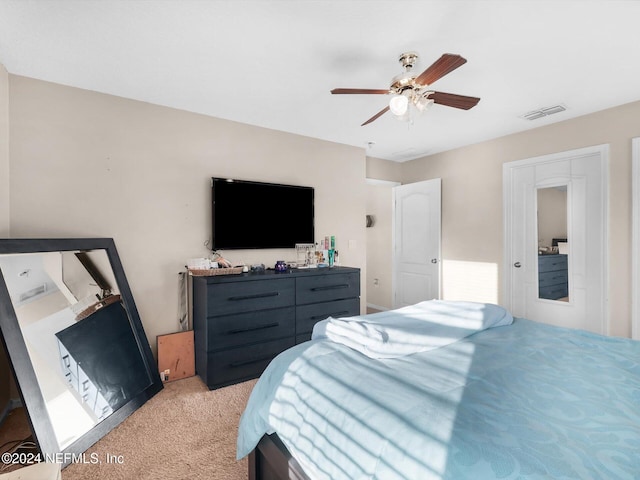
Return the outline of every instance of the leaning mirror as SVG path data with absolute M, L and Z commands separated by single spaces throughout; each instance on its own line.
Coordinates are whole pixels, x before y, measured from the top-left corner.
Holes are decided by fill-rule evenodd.
M 23 404 L 28 414 L 35 440 L 42 454 L 51 456 L 66 465 L 121 422 L 163 387 L 114 243 L 112 239 L 0 239 L 0 325 L 3 342 L 13 369 Z
M 568 270 L 569 264 L 567 234 L 568 229 L 567 184 L 558 186 L 537 188 L 537 222 L 538 244 L 538 298 L 542 299 L 569 302 L 569 279 Z

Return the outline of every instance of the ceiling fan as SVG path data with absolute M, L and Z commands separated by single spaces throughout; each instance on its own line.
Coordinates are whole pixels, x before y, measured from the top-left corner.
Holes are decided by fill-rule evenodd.
M 336 88 L 331 90 L 331 94 L 376 94 L 393 95 L 388 106 L 364 122 L 361 126 L 371 123 L 390 110 L 399 119 L 409 121 L 410 105 L 414 105 L 420 112 L 428 109 L 433 103 L 466 110 L 473 107 L 479 102 L 480 98 L 447 93 L 431 90 L 430 85 L 447 74 L 464 64 L 468 60 L 457 54 L 444 54 L 423 72 L 417 76 L 412 72 L 419 55 L 415 52 L 405 52 L 399 56 L 399 61 L 406 71 L 392 78 L 389 89 L 370 89 Z

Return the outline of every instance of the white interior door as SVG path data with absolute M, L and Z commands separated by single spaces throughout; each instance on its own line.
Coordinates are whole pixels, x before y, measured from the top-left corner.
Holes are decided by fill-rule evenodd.
M 607 264 L 607 174 L 608 146 L 604 145 L 504 164 L 505 246 L 505 302 L 513 315 L 560 326 L 583 329 L 604 334 L 608 333 L 607 282 L 608 269 Z M 546 271 L 547 258 L 539 254 L 551 247 L 550 239 L 541 234 L 542 191 L 552 189 L 566 191 L 565 209 L 566 237 L 565 266 L 563 272 L 566 276 L 566 294 L 550 298 L 543 294 L 544 284 L 549 275 L 557 275 Z
M 393 219 L 394 236 L 393 241 L 394 246 L 393 271 L 393 307 L 397 308 L 440 297 L 441 199 L 441 178 L 393 187 L 394 214 Z

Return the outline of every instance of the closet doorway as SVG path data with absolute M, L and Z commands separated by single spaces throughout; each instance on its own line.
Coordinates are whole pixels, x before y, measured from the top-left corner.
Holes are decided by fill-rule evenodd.
M 607 243 L 608 221 L 608 144 L 506 163 L 503 165 L 504 225 L 505 254 L 504 259 L 505 303 L 513 315 L 559 326 L 583 329 L 602 334 L 608 334 L 607 290 L 608 286 L 608 247 Z

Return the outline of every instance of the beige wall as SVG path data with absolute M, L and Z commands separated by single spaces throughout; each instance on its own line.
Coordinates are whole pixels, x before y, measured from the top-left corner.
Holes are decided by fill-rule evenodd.
M 369 179 L 376 179 L 397 182 L 401 182 L 402 178 L 402 164 L 399 163 L 373 157 L 366 157 L 366 177 Z
M 365 278 L 366 244 L 364 218 L 366 201 L 364 149 L 352 147 L 266 129 L 22 77 L 10 75 L 11 174 L 10 181 L 10 224 L 12 237 L 106 236 L 114 237 L 150 343 L 155 349 L 156 335 L 178 331 L 178 275 L 189 258 L 207 255 L 204 244 L 210 237 L 210 177 L 217 176 L 305 185 L 315 187 L 316 236 L 335 235 L 342 265 L 360 267 Z M 295 249 L 285 250 L 231 251 L 222 252 L 233 262 L 274 264 L 277 259 L 295 259 Z M 362 281 L 362 304 L 366 298 L 366 283 Z M 291 221 L 274 215 L 274 220 Z
M 496 284 L 498 300 L 502 300 L 503 222 L 502 215 L 502 165 L 506 162 L 601 144 L 610 144 L 609 248 L 610 288 L 609 302 L 610 314 L 610 334 L 621 336 L 631 336 L 630 260 L 631 252 L 631 139 L 640 135 L 640 101 L 532 130 L 426 157 L 402 164 L 403 184 L 438 177 L 442 177 L 442 249 L 443 261 L 467 262 L 471 265 L 495 266 L 500 277 Z M 471 283 L 478 279 L 468 273 L 448 280 L 461 283 Z M 447 277 L 448 271 L 443 266 L 443 276 Z

